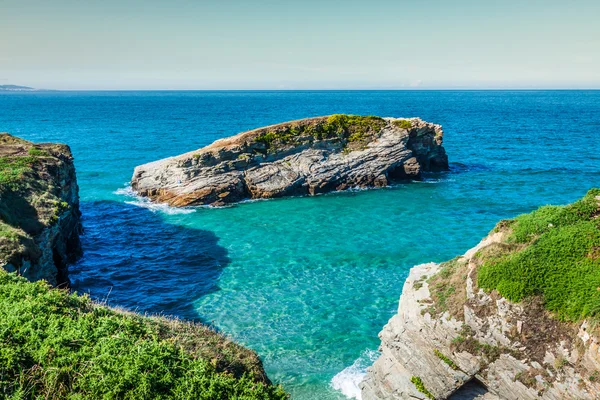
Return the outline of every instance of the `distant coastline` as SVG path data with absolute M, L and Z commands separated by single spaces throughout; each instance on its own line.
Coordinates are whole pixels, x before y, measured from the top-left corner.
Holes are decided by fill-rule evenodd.
M 15 92 L 15 91 L 19 92 L 28 91 L 26 92 L 37 91 L 46 91 L 43 89 L 38 89 L 30 87 L 17 85 L 13 85 L 9 84 L 10 85 L 0 85 L 0 92 Z

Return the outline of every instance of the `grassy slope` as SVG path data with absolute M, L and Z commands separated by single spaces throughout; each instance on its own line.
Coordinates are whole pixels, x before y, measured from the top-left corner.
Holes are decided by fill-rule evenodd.
M 165 399 L 286 399 L 283 391 L 266 383 L 256 354 L 242 348 L 203 326 L 157 318 L 144 317 L 131 313 L 120 312 L 94 304 L 88 298 L 70 294 L 63 290 L 53 289 L 43 282 L 31 283 L 12 274 L 0 272 L 0 398 L 88 399 Z
M 538 298 L 548 310 L 561 320 L 576 322 L 589 317 L 597 322 L 600 317 L 600 189 L 592 189 L 581 200 L 566 206 L 544 206 L 531 213 L 518 216 L 514 219 L 501 221 L 494 230 L 503 232 L 503 242 L 484 247 L 472 258 L 477 267 L 477 286 L 488 292 L 496 290 L 500 295 L 514 302 Z M 467 262 L 458 258 L 442 264 L 439 272 L 428 280 L 433 303 L 426 311 L 438 316 L 446 311 L 458 319 L 463 319 L 463 306 L 466 302 L 465 281 L 468 270 Z
M 516 250 L 503 253 L 487 258 L 478 273 L 478 285 L 485 290 L 496 289 L 503 296 L 512 301 L 517 302 L 529 297 L 538 295 L 542 297 L 546 308 L 565 320 L 576 321 L 588 317 L 597 318 L 600 313 L 600 217 L 600 189 L 591 189 L 584 198 L 568 206 L 545 206 L 529 214 L 519 216 L 513 220 L 502 222 L 502 228 L 511 230 L 506 240 L 507 244 L 513 244 Z

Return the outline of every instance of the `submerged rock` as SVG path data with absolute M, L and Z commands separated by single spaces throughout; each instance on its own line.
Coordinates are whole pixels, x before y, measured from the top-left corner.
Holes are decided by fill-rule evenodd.
M 489 236 L 463 256 L 442 264 L 429 263 L 412 268 L 404 285 L 397 314 L 392 317 L 379 336 L 381 340 L 380 355 L 361 384 L 363 400 L 390 399 L 560 399 L 600 399 L 600 336 L 597 322 L 600 299 L 600 277 L 596 272 L 600 266 L 600 226 L 597 218 L 600 213 L 600 190 L 595 189 L 578 202 L 566 207 L 545 207 L 536 212 L 499 223 Z M 562 285 L 561 278 L 571 274 L 575 277 L 565 279 L 571 286 Z M 517 289 L 530 294 L 519 299 Z M 484 291 L 479 285 L 488 285 Z M 515 298 L 510 301 L 504 295 Z
M 356 187 L 382 187 L 396 180 L 419 178 L 421 171 L 447 170 L 448 162 L 442 143 L 443 136 L 442 127 L 416 118 L 405 119 L 335 115 L 283 123 L 242 133 L 232 137 L 219 140 L 204 148 L 178 156 L 139 166 L 135 169 L 131 183 L 134 191 L 155 201 L 181 206 L 210 204 L 217 205 L 236 202 L 246 199 L 270 198 L 295 195 L 311 195 Z
M 67 264 L 75 259 L 81 252 L 79 237 L 81 230 L 78 189 L 72 155 L 68 146 L 60 144 L 35 144 L 12 136 L 6 133 L 0 133 L 0 267 L 10 272 L 16 272 L 32 281 L 44 279 L 54 286 L 69 284 Z

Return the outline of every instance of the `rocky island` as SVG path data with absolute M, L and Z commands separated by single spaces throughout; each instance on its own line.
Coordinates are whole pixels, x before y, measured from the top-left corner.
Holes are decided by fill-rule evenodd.
M 547 206 L 512 220 L 501 221 L 485 239 L 463 256 L 441 264 L 430 263 L 414 267 L 404 285 L 397 314 L 391 319 L 380 334 L 381 342 L 380 355 L 361 384 L 363 400 L 388 399 L 472 399 L 478 395 L 482 399 L 600 399 L 600 332 L 598 322 L 600 313 L 600 189 L 592 189 L 583 199 L 565 207 Z M 463 396 L 460 392 L 469 392 L 470 396 Z
M 53 286 L 65 286 L 68 282 L 67 264 L 81 253 L 79 236 L 81 232 L 78 189 L 72 155 L 68 146 L 59 144 L 35 144 L 2 132 L 0 136 L 0 398 L 21 399 L 205 399 L 244 399 L 283 400 L 288 397 L 281 387 L 271 384 L 256 353 L 237 344 L 222 334 L 204 325 L 160 316 L 145 316 L 99 304 L 90 299 Z
M 288 196 L 311 195 L 357 187 L 382 187 L 396 180 L 417 179 L 423 171 L 444 170 L 448 168 L 448 160 L 442 144 L 443 134 L 441 126 L 426 122 L 418 118 L 399 119 L 369 116 L 334 115 L 288 122 L 257 129 L 216 141 L 207 147 L 178 156 L 139 166 L 135 169 L 131 183 L 135 192 L 154 201 L 167 203 L 173 206 L 216 205 L 238 202 L 242 200 Z

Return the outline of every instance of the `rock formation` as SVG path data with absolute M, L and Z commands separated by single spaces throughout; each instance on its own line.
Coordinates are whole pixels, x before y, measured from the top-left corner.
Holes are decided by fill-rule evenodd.
M 600 268 L 600 203 L 600 190 L 591 190 L 583 200 L 566 207 L 545 207 L 536 212 L 508 221 L 502 221 L 482 242 L 462 256 L 446 263 L 420 265 L 412 268 L 404 285 L 398 310 L 381 332 L 381 355 L 369 370 L 361 385 L 363 400 L 388 399 L 581 399 L 600 399 L 600 344 L 597 325 L 598 281 L 594 271 Z M 525 288 L 532 283 L 531 294 L 517 301 L 511 301 L 502 295 L 516 296 L 514 288 Z M 573 288 L 560 284 L 561 276 L 580 268 L 580 283 L 568 278 Z M 459 395 L 468 385 L 472 389 L 470 397 Z M 481 287 L 497 281 L 501 283 L 494 289 Z M 555 299 L 554 289 L 562 299 Z
M 10 272 L 14 271 L 32 281 L 44 279 L 54 286 L 68 284 L 67 264 L 75 259 L 81 252 L 79 236 L 81 230 L 78 189 L 72 155 L 68 146 L 59 144 L 35 144 L 12 136 L 6 133 L 0 133 L 0 266 Z
M 311 195 L 356 187 L 382 187 L 395 180 L 419 178 L 421 171 L 444 170 L 448 168 L 448 161 L 442 143 L 443 133 L 441 127 L 416 118 L 406 119 L 333 115 L 289 122 L 257 129 L 219 140 L 197 151 L 139 166 L 135 169 L 131 184 L 135 192 L 152 200 L 176 206 L 201 205 L 206 204 L 219 205 L 236 202 L 246 199 L 269 198 L 294 195 Z

